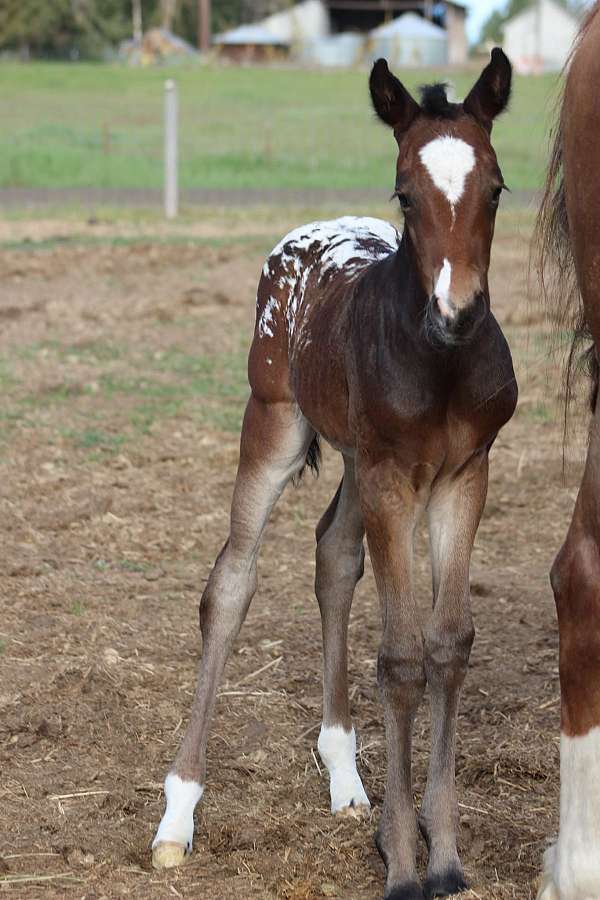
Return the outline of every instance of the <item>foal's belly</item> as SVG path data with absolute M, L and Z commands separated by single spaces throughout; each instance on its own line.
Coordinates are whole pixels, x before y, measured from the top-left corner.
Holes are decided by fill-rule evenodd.
M 301 412 L 317 432 L 335 448 L 348 453 L 355 448 L 355 435 L 349 419 L 349 397 L 344 354 L 343 338 L 333 310 L 324 309 L 321 324 L 311 343 L 299 349 L 290 363 L 290 385 L 296 402 Z

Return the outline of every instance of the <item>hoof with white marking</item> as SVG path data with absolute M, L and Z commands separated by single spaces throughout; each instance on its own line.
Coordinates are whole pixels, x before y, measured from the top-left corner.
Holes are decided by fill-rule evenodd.
M 348 732 L 339 726 L 328 727 L 322 726 L 318 742 L 319 753 L 330 774 L 331 813 L 336 816 L 362 818 L 369 815 L 371 806 L 356 767 L 356 738 L 354 729 Z
M 348 804 L 332 812 L 336 817 L 347 818 L 365 819 L 369 817 L 371 812 L 371 808 L 370 803 L 365 795 L 365 801 L 358 803 L 354 799 Z
M 336 816 L 356 818 L 364 818 L 370 816 L 371 806 L 358 773 L 355 771 L 343 772 L 338 771 L 331 775 L 330 785 L 331 807 L 332 814 Z
M 173 868 L 183 865 L 191 853 L 187 846 L 179 843 L 166 841 L 160 841 L 153 846 L 152 855 L 152 864 L 155 869 Z
M 552 846 L 544 853 L 544 871 L 540 879 L 540 886 L 535 900 L 562 900 L 554 879 L 554 868 L 556 852 L 556 847 Z
M 544 857 L 544 870 L 537 900 L 600 900 L 600 727 L 594 727 L 587 734 L 578 736 L 561 735 L 561 766 L 560 830 L 556 844 L 547 850 Z
M 174 773 L 169 773 L 165 780 L 166 809 L 152 844 L 152 865 L 157 869 L 178 867 L 183 864 L 191 852 L 194 832 L 194 810 L 203 793 L 203 787 L 194 781 L 184 781 Z

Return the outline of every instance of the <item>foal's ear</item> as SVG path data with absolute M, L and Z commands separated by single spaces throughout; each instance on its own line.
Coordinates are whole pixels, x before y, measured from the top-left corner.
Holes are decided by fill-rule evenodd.
M 495 117 L 505 110 L 509 100 L 511 91 L 512 67 L 508 58 L 500 48 L 493 48 L 491 56 L 491 60 L 468 95 L 463 104 L 464 110 L 475 118 L 490 132 Z
M 386 59 L 378 59 L 375 63 L 371 72 L 369 84 L 372 101 L 375 111 L 381 120 L 393 128 L 398 133 L 405 131 L 420 112 L 420 107 L 401 83 L 389 70 Z

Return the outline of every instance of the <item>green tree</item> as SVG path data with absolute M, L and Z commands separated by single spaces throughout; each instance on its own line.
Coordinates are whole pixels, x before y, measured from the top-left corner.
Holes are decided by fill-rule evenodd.
M 2 0 L 0 7 L 0 48 L 17 50 L 24 56 L 35 55 L 57 57 L 100 56 L 104 48 L 117 42 L 130 32 L 130 18 L 127 14 L 125 0 L 23 0 Z
M 101 58 L 108 48 L 116 46 L 120 41 L 133 35 L 133 0 L 0 0 L 0 50 L 15 50 L 25 56 L 40 56 L 64 58 Z M 179 35 L 191 43 L 196 44 L 198 7 L 197 0 L 140 0 L 143 30 L 167 24 Z M 212 0 L 212 27 L 214 34 L 244 22 L 250 22 L 292 5 L 295 0 Z
M 503 39 L 503 26 L 505 19 L 501 12 L 495 10 L 483 25 L 480 37 L 480 43 L 491 41 L 499 45 Z

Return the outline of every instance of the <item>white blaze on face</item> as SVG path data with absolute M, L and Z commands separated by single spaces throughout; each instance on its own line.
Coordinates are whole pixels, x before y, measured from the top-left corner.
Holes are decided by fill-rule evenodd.
M 461 139 L 450 136 L 444 136 L 432 140 L 418 151 L 420 158 L 437 188 L 445 195 L 451 207 L 453 223 L 455 218 L 455 209 L 463 195 L 467 177 L 475 165 L 475 153 L 473 147 Z
M 546 870 L 542 887 L 539 894 L 540 900 L 590 900 L 600 897 L 600 727 L 594 727 L 586 735 L 573 737 L 561 734 L 561 765 L 560 833 L 557 843 L 545 855 Z
M 434 295 L 437 299 L 439 308 L 443 315 L 452 318 L 454 314 L 452 307 L 449 301 L 452 272 L 452 268 L 449 260 L 445 258 L 434 288 Z

